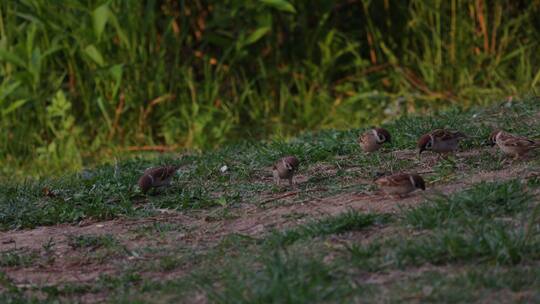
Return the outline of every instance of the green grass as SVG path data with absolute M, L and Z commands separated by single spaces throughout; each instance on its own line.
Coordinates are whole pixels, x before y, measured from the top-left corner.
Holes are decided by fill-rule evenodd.
M 151 301 L 157 297 L 179 301 L 195 296 L 190 290 L 203 291 L 211 302 L 228 303 L 291 302 L 300 303 L 341 302 L 345 300 L 362 299 L 366 301 L 402 301 L 412 297 L 425 301 L 464 301 L 475 302 L 498 292 L 506 291 L 504 299 L 512 299 L 519 292 L 527 292 L 534 298 L 538 298 L 537 289 L 539 285 L 535 263 L 539 261 L 540 231 L 535 227 L 528 240 L 523 240 L 523 235 L 504 229 L 512 226 L 486 222 L 492 215 L 473 211 L 469 217 L 470 226 L 462 230 L 450 224 L 436 229 L 433 234 L 404 239 L 399 229 L 406 229 L 407 219 L 398 217 L 391 221 L 385 220 L 384 225 L 398 230 L 398 234 L 385 235 L 380 241 L 376 231 L 370 244 L 362 246 L 351 240 L 348 248 L 328 246 L 332 239 L 341 238 L 346 242 L 350 236 L 342 233 L 363 234 L 363 228 L 370 227 L 375 231 L 379 229 L 377 222 L 365 223 L 368 218 L 385 218 L 389 216 L 348 212 L 341 215 L 302 225 L 286 231 L 281 236 L 295 235 L 294 240 L 305 240 L 275 243 L 275 232 L 258 241 L 240 236 L 231 236 L 209 252 L 203 253 L 191 274 L 182 279 L 160 282 L 145 279 L 139 275 L 140 267 L 131 268 L 119 277 L 103 276 L 91 286 L 85 285 L 72 285 L 42 289 L 51 301 L 60 296 L 76 296 L 80 294 L 99 292 L 114 292 L 113 302 Z M 173 251 L 159 260 L 156 270 L 171 271 L 180 268 L 187 260 L 178 259 L 179 255 Z M 390 275 L 384 286 L 362 278 L 385 275 L 392 272 L 402 273 L 394 280 Z M 9 299 L 30 299 L 17 292 L 3 296 Z M 491 187 L 479 185 L 476 190 L 497 187 L 504 190 L 507 184 L 494 183 Z M 468 190 L 447 199 L 449 204 L 458 197 L 471 194 Z M 453 266 L 457 266 L 457 271 L 448 276 Z M 418 270 L 421 275 L 407 275 Z M 382 289 L 390 290 L 385 295 L 381 294 Z M 420 270 L 427 266 L 433 270 Z M 436 268 L 441 262 L 444 268 Z M 501 265 L 493 268 L 493 262 Z
M 389 216 L 381 215 L 363 214 L 352 211 L 341 214 L 335 217 L 331 217 L 318 221 L 303 225 L 295 229 L 274 232 L 265 242 L 271 247 L 278 247 L 290 245 L 297 241 L 309 239 L 314 237 L 337 234 L 350 231 L 357 231 L 373 225 L 381 225 L 388 221 Z
M 114 247 L 118 245 L 118 241 L 111 235 L 109 234 L 107 235 L 70 235 L 68 238 L 68 244 L 71 248 L 76 249 L 96 249 L 101 247 L 108 248 Z
M 14 249 L 12 250 L 8 250 L 0 252 L 0 267 L 26 267 L 32 265 L 38 257 L 35 252 L 28 252 L 24 250 L 18 249 Z
M 297 202 L 348 192 L 362 193 L 370 190 L 370 185 L 355 182 L 359 178 L 372 180 L 377 174 L 409 170 L 416 171 L 422 160 L 417 158 L 399 158 L 393 153 L 367 155 L 361 152 L 355 139 L 363 129 L 354 129 L 346 131 L 330 130 L 306 133 L 290 141 L 245 142 L 202 153 L 193 153 L 180 156 L 170 155 L 157 158 L 140 158 L 126 159 L 58 177 L 51 176 L 21 181 L 10 179 L 0 185 L 0 229 L 25 228 L 67 222 L 76 222 L 90 218 L 103 220 L 116 218 L 120 216 L 137 217 L 154 214 L 156 209 L 186 210 L 216 208 L 229 208 L 244 202 L 254 203 L 261 202 L 261 193 L 273 193 L 284 190 L 275 187 L 270 180 L 271 172 L 267 169 L 278 158 L 284 155 L 295 154 L 301 161 L 300 174 L 308 174 L 308 182 L 299 184 L 300 194 L 292 199 Z M 462 146 L 463 150 L 485 148 L 484 144 L 491 129 L 485 122 L 530 136 L 535 136 L 535 127 L 540 127 L 537 121 L 526 120 L 539 110 L 536 98 L 528 98 L 509 107 L 475 108 L 467 111 L 455 110 L 440 113 L 429 117 L 415 116 L 399 119 L 384 126 L 392 132 L 394 141 L 383 150 L 389 152 L 401 149 L 414 149 L 417 138 L 431 128 L 444 127 L 458 129 L 471 136 Z M 461 166 L 468 170 L 490 170 L 502 168 L 501 155 L 498 160 L 484 150 L 466 160 L 454 159 L 438 163 L 434 168 L 434 175 L 426 177 L 432 183 L 446 183 L 461 177 L 462 171 Z M 148 197 L 141 196 L 134 185 L 144 169 L 152 165 L 173 163 L 182 165 L 179 175 L 175 177 L 172 187 Z M 335 173 L 315 169 L 317 164 L 328 165 Z M 218 169 L 227 164 L 228 172 L 222 173 Z
M 431 215 L 435 211 L 441 212 L 441 203 L 449 206 L 474 195 L 486 195 L 492 193 L 492 199 L 485 202 L 486 212 L 465 202 L 452 208 L 458 212 L 451 219 L 442 222 L 431 230 L 415 236 L 410 236 L 406 225 L 411 225 L 410 218 L 405 215 L 393 221 L 385 220 L 385 226 L 399 230 L 379 238 L 376 234 L 366 246 L 353 242 L 344 250 L 324 246 L 327 237 L 338 238 L 344 230 L 363 234 L 356 225 L 348 224 L 353 217 L 351 213 L 325 219 L 315 223 L 308 223 L 282 233 L 269 235 L 270 244 L 280 245 L 260 252 L 253 248 L 258 255 L 253 264 L 254 269 L 246 271 L 245 267 L 232 267 L 233 275 L 224 270 L 223 276 L 217 276 L 224 289 L 218 292 L 203 284 L 213 300 L 226 303 L 231 298 L 235 302 L 279 301 L 322 302 L 342 301 L 346 298 L 363 297 L 367 299 L 377 299 L 378 285 L 353 281 L 358 285 L 350 285 L 355 275 L 370 276 L 405 269 L 409 271 L 428 265 L 455 266 L 470 268 L 471 274 L 455 280 L 447 280 L 436 272 L 438 280 L 428 281 L 426 294 L 415 295 L 430 301 L 443 298 L 475 301 L 482 298 L 482 293 L 475 292 L 475 288 L 498 290 L 505 289 L 504 280 L 511 281 L 515 289 L 532 290 L 538 284 L 532 274 L 516 280 L 510 272 L 501 279 L 498 273 L 485 273 L 481 282 L 474 282 L 475 268 L 497 264 L 501 267 L 516 265 L 516 272 L 530 263 L 536 263 L 540 257 L 537 253 L 540 245 L 540 230 L 525 224 L 538 222 L 538 212 L 528 213 L 527 202 L 532 202 L 532 196 L 515 181 L 502 183 L 484 183 L 446 198 L 445 202 L 438 198 L 438 204 L 427 201 L 421 211 Z M 403 297 L 414 292 L 400 289 L 402 285 L 416 284 L 417 278 L 406 276 L 390 283 Z M 461 284 L 460 280 L 471 281 L 462 294 L 451 296 L 448 289 L 455 290 L 455 284 Z M 510 216 L 517 220 L 512 222 L 498 221 L 493 216 Z M 324 257 L 333 253 L 338 258 L 321 263 Z M 282 283 L 297 287 L 293 290 L 275 284 Z M 375 214 L 359 215 L 363 218 L 381 217 Z M 306 238 L 312 241 L 299 243 L 293 241 Z M 234 257 L 243 263 L 250 258 Z M 512 202 L 517 205 L 507 209 Z M 319 288 L 314 291 L 313 283 Z M 281 242 L 274 242 L 276 236 Z
M 391 298 L 394 303 L 412 298 L 416 298 L 420 297 L 423 301 L 436 303 L 439 302 L 480 302 L 487 298 L 494 299 L 495 302 L 528 302 L 538 300 L 538 293 L 530 292 L 538 288 L 539 284 L 537 277 L 538 271 L 534 267 L 528 266 L 518 266 L 513 268 L 495 267 L 469 267 L 455 274 L 450 274 L 445 272 L 429 271 L 421 274 L 419 278 L 413 280 L 409 280 L 399 284 L 392 292 Z M 520 296 L 518 292 L 525 292 Z
M 203 286 L 209 291 L 209 300 L 221 303 L 308 303 L 332 301 L 336 301 L 348 294 L 352 288 L 338 274 L 318 259 L 313 259 L 309 257 L 302 259 L 295 257 L 293 253 L 283 253 L 277 252 L 261 259 L 260 270 L 255 272 L 249 271 L 242 271 L 240 267 L 235 271 L 225 274 L 222 280 L 224 283 L 222 292 L 212 288 L 211 285 Z
M 494 124 L 527 136 L 535 136 L 540 122 L 528 119 L 540 110 L 536 98 L 509 106 L 441 112 L 434 117 L 412 116 L 386 124 L 396 139 L 379 154 L 369 155 L 361 153 L 355 141 L 360 129 L 344 131 L 332 130 L 306 133 L 289 141 L 247 142 L 201 153 L 121 160 L 63 176 L 0 183 L 0 228 L 5 230 L 78 222 L 84 219 L 101 220 L 130 217 L 144 220 L 140 225 L 131 227 L 125 235 L 74 234 L 67 237 L 68 263 L 96 266 L 106 263 L 116 271 L 85 282 L 60 283 L 50 286 L 17 286 L 8 278 L 9 272 L 0 276 L 1 301 L 13 303 L 75 301 L 81 297 L 106 294 L 111 303 L 152 302 L 183 302 L 201 295 L 216 303 L 287 303 L 398 302 L 478 302 L 493 298 L 506 302 L 533 301 L 539 298 L 538 264 L 540 260 L 540 208 L 538 202 L 539 177 L 525 175 L 537 172 L 540 165 L 535 157 L 515 163 L 503 163 L 503 155 L 482 145 Z M 412 208 L 395 208 L 396 212 L 385 214 L 353 211 L 312 220 L 303 208 L 336 196 L 371 195 L 373 188 L 370 182 L 376 173 L 419 169 L 433 172 L 424 172 L 428 185 L 423 201 Z M 415 150 L 415 138 L 434 126 L 456 128 L 472 136 L 462 144 L 461 151 L 473 150 L 470 155 L 455 157 L 428 166 L 422 161 L 431 158 L 428 154 L 419 159 Z M 20 248 L 1 250 L 0 266 L 9 269 L 48 267 L 60 258 L 54 254 L 59 242 L 51 238 L 36 251 Z M 219 234 L 220 228 L 234 223 L 235 219 L 251 216 L 253 210 L 264 212 L 281 207 L 289 207 L 290 213 L 281 216 L 288 228 L 266 226 L 262 234 L 256 236 L 233 233 L 223 236 Z M 170 163 L 182 165 L 171 187 L 144 197 L 134 185 L 145 167 Z M 272 184 L 269 168 L 275 159 L 286 154 L 296 154 L 302 162 L 299 173 L 306 178 L 296 189 L 279 188 Z M 480 172 L 513 168 L 524 167 L 509 179 L 472 183 L 471 176 Z M 433 191 L 434 186 L 449 186 L 459 180 L 467 185 L 451 194 L 442 195 Z M 163 211 L 181 211 L 182 217 L 161 215 Z M 268 198 L 291 193 L 287 198 L 266 202 Z M 134 248 L 124 244 L 131 241 L 145 244 Z M 183 222 L 184 216 L 193 218 L 195 225 Z M 229 168 L 224 174 L 218 169 L 224 164 Z M 216 237 L 207 242 L 199 236 L 212 236 Z M 398 155 L 411 152 L 412 157 Z
M 442 265 L 464 261 L 476 260 L 493 263 L 500 265 L 513 265 L 525 260 L 538 258 L 537 252 L 540 247 L 538 240 L 530 240 L 526 238 L 526 234 L 523 227 L 513 230 L 507 225 L 488 223 L 477 223 L 466 228 L 452 227 L 419 237 L 398 242 L 395 245 L 395 263 L 401 266 L 408 265 L 420 265 L 428 263 L 436 265 Z
M 431 229 L 455 223 L 466 223 L 475 217 L 479 217 L 493 219 L 504 216 L 511 216 L 526 209 L 532 198 L 524 186 L 517 180 L 510 180 L 512 181 L 497 183 L 480 183 L 471 188 L 456 195 L 435 197 L 423 204 L 409 210 L 404 213 L 405 223 L 416 228 Z

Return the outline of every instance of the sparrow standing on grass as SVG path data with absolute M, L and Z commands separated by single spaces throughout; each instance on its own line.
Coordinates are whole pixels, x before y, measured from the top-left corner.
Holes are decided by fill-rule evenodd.
M 424 151 L 432 151 L 439 154 L 445 154 L 456 151 L 460 140 L 466 138 L 466 135 L 458 131 L 452 131 L 444 129 L 436 129 L 429 133 L 425 134 L 419 138 L 417 145 L 420 154 Z
M 393 196 L 397 196 L 401 198 L 411 192 L 417 189 L 425 190 L 425 183 L 422 177 L 417 174 L 398 173 L 393 175 L 382 177 L 376 180 L 375 182 L 383 192 Z
M 143 193 L 147 193 L 151 188 L 156 188 L 170 185 L 171 180 L 174 175 L 180 166 L 174 165 L 169 165 L 167 166 L 162 166 L 149 168 L 144 171 L 143 175 L 139 178 L 138 183 L 139 187 Z
M 282 158 L 275 163 L 273 167 L 273 171 L 274 182 L 279 186 L 281 183 L 281 179 L 288 179 L 291 186 L 293 185 L 293 180 L 294 174 L 297 170 L 299 165 L 299 160 L 294 156 L 287 156 Z
M 369 153 L 377 151 L 386 142 L 391 143 L 391 136 L 389 132 L 385 129 L 381 128 L 374 128 L 365 132 L 358 138 L 358 142 L 362 149 L 364 151 Z
M 505 154 L 513 155 L 515 160 L 526 154 L 533 149 L 540 148 L 540 142 L 529 139 L 525 137 L 516 135 L 500 130 L 496 130 L 491 133 L 490 138 L 490 142 L 491 146 L 497 145 Z

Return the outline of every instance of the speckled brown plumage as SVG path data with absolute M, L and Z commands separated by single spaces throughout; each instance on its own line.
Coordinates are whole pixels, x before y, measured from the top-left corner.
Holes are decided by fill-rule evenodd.
M 293 179 L 294 175 L 298 168 L 299 164 L 299 160 L 294 156 L 287 156 L 282 158 L 275 163 L 273 167 L 273 172 L 274 180 L 276 184 L 280 185 L 281 179 L 285 179 L 289 180 L 289 183 L 292 187 L 293 183 Z
M 392 195 L 397 195 L 402 196 L 407 194 L 417 189 L 425 190 L 425 182 L 421 176 L 417 174 L 398 173 L 392 175 L 379 178 L 375 182 L 379 187 L 382 190 L 386 193 Z
M 178 166 L 174 165 L 167 166 L 153 167 L 145 170 L 143 174 L 138 181 L 138 185 L 143 193 L 147 193 L 151 188 L 155 188 L 163 186 L 169 185 L 172 178 L 178 169 Z

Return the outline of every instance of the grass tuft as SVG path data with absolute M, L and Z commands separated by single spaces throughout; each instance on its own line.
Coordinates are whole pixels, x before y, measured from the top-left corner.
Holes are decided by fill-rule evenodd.
M 510 216 L 523 211 L 526 209 L 531 198 L 524 185 L 518 179 L 505 182 L 483 182 L 475 185 L 470 189 L 449 196 L 443 195 L 435 197 L 414 208 L 407 210 L 403 215 L 405 223 L 416 228 L 428 229 L 432 229 L 446 225 L 452 222 L 459 221 L 463 222 L 469 219 L 478 217 L 487 218 L 492 218 L 504 216 Z
M 345 213 L 313 222 L 288 230 L 282 232 L 276 231 L 269 236 L 265 241 L 268 246 L 275 247 L 287 246 L 292 244 L 297 241 L 316 237 L 342 233 L 350 231 L 357 231 L 373 225 L 383 224 L 388 222 L 390 217 L 386 215 L 360 213 L 356 211 L 350 211 Z

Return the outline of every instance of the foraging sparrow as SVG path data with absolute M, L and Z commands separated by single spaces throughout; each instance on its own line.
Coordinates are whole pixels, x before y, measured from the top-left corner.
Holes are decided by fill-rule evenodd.
M 278 186 L 280 184 L 282 179 L 288 179 L 291 186 L 293 185 L 293 178 L 294 174 L 298 168 L 299 164 L 299 160 L 294 156 L 287 156 L 282 158 L 275 163 L 273 167 L 273 174 L 274 180 Z
M 425 190 L 425 183 L 422 177 L 417 174 L 398 173 L 393 175 L 382 177 L 376 180 L 375 182 L 381 190 L 390 195 L 396 195 L 401 197 L 417 189 Z
M 386 142 L 391 143 L 391 136 L 389 132 L 385 129 L 381 128 L 374 128 L 363 133 L 358 139 L 358 142 L 361 147 L 363 151 L 370 153 L 377 150 Z
M 429 133 L 425 134 L 419 138 L 417 145 L 420 154 L 424 151 L 429 150 L 441 154 L 445 154 L 457 150 L 458 146 L 460 140 L 466 138 L 466 135 L 458 131 L 452 131 L 444 129 L 436 129 Z
M 138 185 L 142 192 L 144 193 L 148 192 L 151 188 L 157 188 L 162 186 L 166 186 L 170 184 L 172 178 L 180 166 L 172 165 L 168 166 L 152 167 L 145 170 L 143 174 L 138 181 Z
M 490 142 L 491 146 L 497 145 L 505 154 L 509 154 L 514 156 L 514 159 L 517 159 L 522 156 L 526 154 L 533 149 L 540 148 L 540 142 L 529 139 L 525 137 L 516 135 L 500 130 L 496 130 L 491 133 L 490 138 Z

